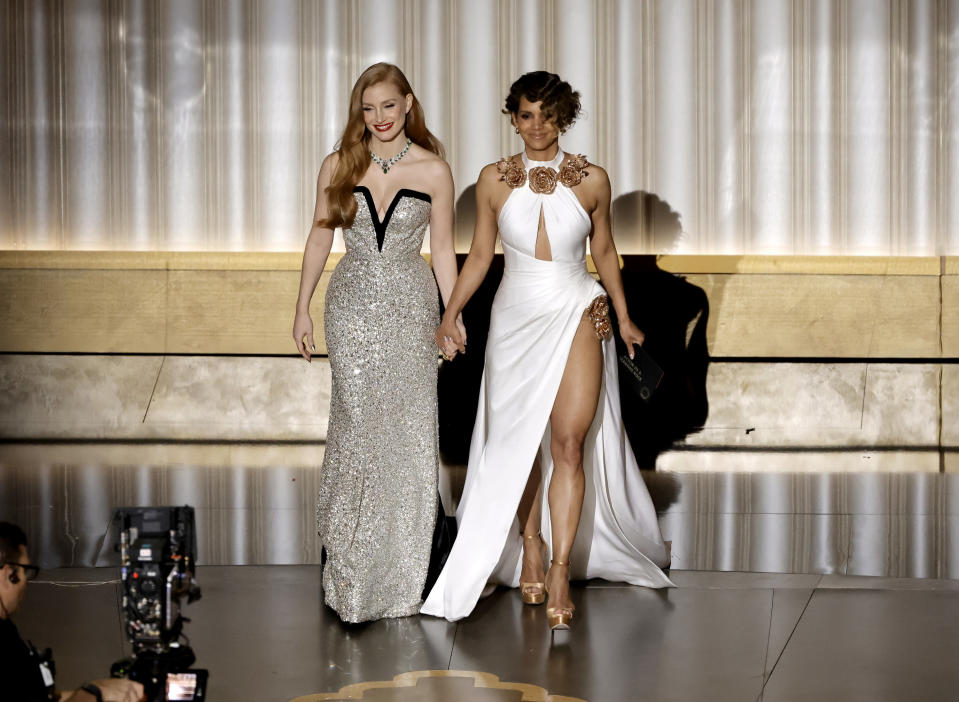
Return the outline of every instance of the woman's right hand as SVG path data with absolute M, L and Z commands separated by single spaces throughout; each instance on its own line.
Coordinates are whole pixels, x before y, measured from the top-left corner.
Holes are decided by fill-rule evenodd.
M 295 317 L 293 329 L 293 337 L 297 347 L 302 356 L 309 362 L 311 362 L 311 353 L 315 351 L 315 345 L 313 337 L 313 322 L 308 312 L 298 312 Z
M 436 344 L 446 360 L 452 360 L 459 353 L 465 353 L 465 327 L 461 331 L 462 323 L 457 324 L 459 317 L 450 319 L 448 315 L 444 315 L 442 322 L 436 331 L 435 336 Z

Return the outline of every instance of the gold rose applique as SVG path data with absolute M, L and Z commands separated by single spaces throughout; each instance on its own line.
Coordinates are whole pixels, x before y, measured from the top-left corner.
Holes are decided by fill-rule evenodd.
M 540 166 L 534 168 L 529 171 L 529 178 L 530 188 L 534 193 L 545 194 L 551 194 L 555 189 L 557 181 L 557 174 L 555 170 L 549 167 Z
M 608 296 L 602 295 L 595 298 L 586 310 L 586 313 L 594 327 L 596 335 L 599 340 L 603 340 L 611 337 L 611 325 L 609 315 L 609 301 Z
M 587 159 L 584 155 L 581 154 L 568 157 L 564 165 L 560 168 L 559 177 L 559 181 L 566 187 L 571 188 L 581 182 L 583 177 L 589 176 L 586 169 L 589 165 Z
M 510 158 L 501 158 L 496 164 L 497 171 L 500 173 L 500 180 L 505 182 L 511 188 L 516 188 L 525 184 L 526 180 L 526 173 L 522 165 Z
M 543 194 L 549 194 L 554 193 L 557 181 L 569 188 L 579 184 L 587 175 L 588 160 L 583 154 L 574 156 L 569 156 L 558 172 L 551 167 L 541 166 L 531 169 L 528 175 L 530 188 L 534 193 Z M 523 186 L 527 180 L 527 173 L 519 163 L 510 158 L 502 158 L 495 164 L 501 180 L 505 182 L 511 189 Z

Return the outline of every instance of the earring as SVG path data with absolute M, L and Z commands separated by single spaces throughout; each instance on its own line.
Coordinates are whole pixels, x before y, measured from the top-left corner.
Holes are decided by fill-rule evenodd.
M 515 133 L 518 134 L 520 133 L 520 131 L 518 127 L 515 128 Z

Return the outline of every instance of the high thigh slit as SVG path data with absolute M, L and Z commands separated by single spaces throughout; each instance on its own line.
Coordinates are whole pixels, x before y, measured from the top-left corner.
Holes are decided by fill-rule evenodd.
M 554 194 L 535 194 L 526 186 L 513 189 L 498 217 L 505 260 L 504 275 L 493 303 L 487 350 L 464 490 L 457 509 L 458 535 L 446 564 L 420 611 L 453 620 L 469 615 L 488 581 L 518 587 L 522 558 L 522 538 L 516 512 L 536 456 L 542 468 L 541 533 L 551 543 L 548 490 L 552 469 L 549 420 L 576 333 L 586 308 L 606 291 L 585 269 L 585 245 L 592 224 L 572 190 L 558 183 Z M 596 412 L 584 442 L 583 459 L 586 486 L 582 515 L 570 558 L 572 578 L 601 578 L 652 587 L 672 586 L 662 569 L 669 562 L 652 503 L 626 438 L 620 413 L 615 348 L 611 337 L 602 341 L 602 379 Z M 535 248 L 542 212 L 553 260 L 536 259 Z M 561 151 L 551 165 L 556 168 L 564 157 Z

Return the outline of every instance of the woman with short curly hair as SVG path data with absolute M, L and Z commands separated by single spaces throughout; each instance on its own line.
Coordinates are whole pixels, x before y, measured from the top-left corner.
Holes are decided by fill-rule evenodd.
M 540 71 L 521 76 L 511 87 L 504 109 L 524 143 L 524 151 L 483 168 L 476 185 L 477 219 L 471 248 L 435 337 L 446 356 L 465 351 L 465 339 L 454 321 L 482 282 L 492 261 L 497 233 L 501 236 L 506 268 L 492 308 L 485 367 L 464 492 L 457 513 L 459 532 L 449 559 L 421 611 L 454 620 L 470 614 L 487 582 L 518 586 L 525 604 L 539 604 L 548 598 L 547 621 L 551 629 L 568 629 L 574 613 L 568 579 L 596 577 L 653 587 L 671 586 L 662 569 L 670 561 L 650 498 L 625 435 L 619 407 L 616 355 L 608 312 L 611 304 L 630 355 L 645 338 L 629 317 L 609 217 L 611 190 L 606 172 L 583 156 L 563 153 L 558 139 L 580 114 L 580 95 L 556 74 Z M 587 241 L 605 289 L 587 273 L 585 258 Z M 551 555 L 549 572 L 543 574 L 547 550 Z

